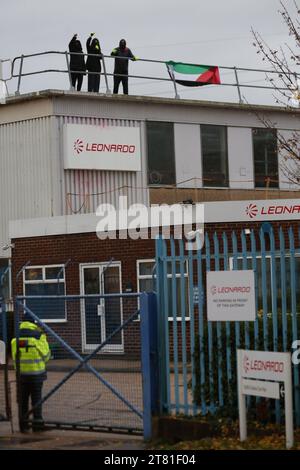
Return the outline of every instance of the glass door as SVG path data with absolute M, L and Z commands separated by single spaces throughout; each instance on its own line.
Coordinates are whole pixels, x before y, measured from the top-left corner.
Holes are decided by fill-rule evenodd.
M 119 298 L 110 297 L 103 299 L 97 298 L 85 298 L 82 303 L 82 315 L 83 345 L 84 351 L 92 351 L 100 344 L 107 340 L 110 336 L 122 323 L 122 300 Z M 121 292 L 121 270 L 119 264 L 114 263 L 108 266 L 104 264 L 81 265 L 81 282 L 83 295 L 113 294 Z M 101 350 L 101 352 L 123 352 L 123 334 L 120 332 L 113 336 L 109 342 Z

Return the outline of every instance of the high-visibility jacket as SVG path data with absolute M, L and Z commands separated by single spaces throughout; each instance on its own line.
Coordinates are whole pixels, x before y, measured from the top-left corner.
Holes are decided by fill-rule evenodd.
M 48 342 L 46 336 L 35 323 L 25 321 L 21 323 L 20 328 L 19 346 L 20 356 L 20 374 L 23 376 L 34 376 L 38 379 L 43 380 L 46 376 L 46 363 L 50 358 L 50 351 Z M 17 342 L 16 337 L 11 342 L 12 356 L 16 368 Z

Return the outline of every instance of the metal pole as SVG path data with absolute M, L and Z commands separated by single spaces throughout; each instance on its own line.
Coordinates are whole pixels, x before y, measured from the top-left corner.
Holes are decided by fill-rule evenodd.
M 0 104 L 5 104 L 6 100 L 7 88 L 6 82 L 3 77 L 3 72 L 2 65 L 3 61 L 1 59 L 0 62 Z
M 72 80 L 70 66 L 68 54 L 67 50 L 65 53 L 65 54 L 67 66 L 69 79 L 70 87 L 70 89 L 73 89 Z
M 247 438 L 247 433 L 246 410 L 246 403 L 245 396 L 242 391 L 242 358 L 243 350 L 237 350 L 237 364 L 238 386 L 238 399 L 239 417 L 240 439 L 241 441 L 245 441 Z
M 239 82 L 238 76 L 237 69 L 238 68 L 234 67 L 234 71 L 235 75 L 237 88 L 238 92 L 239 99 L 239 103 L 242 104 L 243 102 L 241 95 L 240 87 Z
M 286 353 L 288 354 L 287 369 L 286 375 L 284 395 L 285 407 L 285 415 L 286 437 L 286 448 L 289 449 L 294 446 L 293 420 L 293 408 L 292 385 L 292 378 L 291 361 L 291 357 L 290 353 Z
M 102 59 L 104 75 L 105 79 L 106 87 L 106 92 L 107 94 L 111 94 L 111 90 L 109 88 L 107 76 L 106 67 L 104 57 L 102 54 Z
M 175 92 L 175 99 L 180 99 L 180 97 L 177 91 L 177 87 L 174 74 L 170 67 L 169 66 L 168 64 L 167 66 L 168 72 L 173 83 Z
M 24 56 L 22 55 L 21 54 L 20 65 L 18 80 L 17 91 L 16 90 L 15 94 L 18 95 L 20 94 L 20 89 L 22 73 L 23 65 Z

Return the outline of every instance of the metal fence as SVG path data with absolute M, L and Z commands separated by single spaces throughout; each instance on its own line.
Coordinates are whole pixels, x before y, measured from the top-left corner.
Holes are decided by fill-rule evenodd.
M 24 78 L 47 74 L 66 75 L 69 79 L 70 88 L 72 84 L 71 80 L 70 57 L 71 54 L 67 51 L 44 51 L 31 54 L 23 54 L 10 60 L 11 59 L 2 60 L 3 68 L 5 64 L 8 69 L 7 73 L 3 73 L 1 78 L 8 93 L 17 94 L 21 93 L 21 87 Z M 275 70 L 254 69 L 238 67 L 219 66 L 221 73 L 221 87 L 233 87 L 237 92 L 238 102 L 243 103 L 243 89 L 291 91 L 287 88 L 284 88 L 280 83 L 280 78 Z M 133 79 L 141 79 L 145 84 L 158 82 L 171 84 L 175 94 L 175 98 L 180 98 L 175 79 L 170 77 L 167 71 L 166 61 L 141 58 L 137 60 L 142 63 L 144 72 L 139 75 L 129 74 L 128 76 Z M 106 93 L 111 93 L 108 80 L 114 74 L 107 71 L 107 62 L 116 59 L 108 55 L 102 55 L 102 72 L 88 72 L 103 76 L 105 81 Z M 56 66 L 43 68 L 40 64 L 35 68 L 30 64 L 30 60 L 36 58 L 40 60 L 45 57 L 49 59 L 49 63 L 57 64 L 63 58 L 65 65 L 62 69 Z M 150 70 L 157 69 L 157 75 L 147 75 L 148 71 L 148 66 L 150 66 Z M 297 79 L 300 75 L 296 73 L 289 73 L 295 80 L 295 88 Z M 9 90 L 11 80 L 16 80 L 16 86 Z M 271 85 L 266 81 L 266 76 L 272 77 L 270 81 Z M 27 71 L 24 70 L 28 63 Z M 76 71 L 76 73 L 86 73 Z M 221 96 L 220 101 L 224 100 Z
M 19 325 L 28 318 L 36 323 L 47 335 L 51 351 L 51 358 L 47 366 L 47 379 L 43 384 L 41 400 L 29 410 L 24 393 L 24 388 L 17 355 L 17 374 L 19 413 L 21 428 L 25 425 L 34 426 L 36 417 L 35 412 L 41 404 L 43 413 L 44 427 L 138 434 L 149 436 L 151 426 L 149 406 L 150 395 L 147 391 L 147 384 L 149 351 L 143 349 L 149 329 L 147 322 L 147 294 L 142 294 L 142 301 L 139 294 L 115 294 L 75 296 L 37 296 L 17 297 L 15 311 L 17 344 L 21 346 L 22 330 Z M 141 314 L 139 308 L 140 301 L 145 307 Z M 90 287 L 96 281 L 90 278 Z
M 157 240 L 156 253 L 159 334 L 161 374 L 160 380 L 161 410 L 170 413 L 192 415 L 222 412 L 234 417 L 237 413 L 236 349 L 240 348 L 270 351 L 293 351 L 292 346 L 293 342 L 300 338 L 300 256 L 299 233 L 281 228 L 275 230 L 269 224 L 256 231 L 235 233 L 231 232 L 205 234 L 204 248 L 195 252 L 191 250 L 186 251 L 183 240 Z M 206 287 L 206 275 L 208 271 L 224 271 L 229 270 L 255 270 L 255 288 L 256 318 L 255 322 L 207 322 Z M 283 412 L 282 400 L 268 400 L 250 397 L 247 401 L 248 409 L 256 418 L 263 419 L 270 417 L 280 423 Z M 295 421 L 300 426 L 300 366 L 293 363 L 293 386 Z

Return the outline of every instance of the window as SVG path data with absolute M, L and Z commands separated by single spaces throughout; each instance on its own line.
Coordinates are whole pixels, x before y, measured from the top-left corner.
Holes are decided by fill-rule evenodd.
M 273 129 L 252 129 L 253 140 L 255 187 L 258 188 L 263 187 L 278 188 L 279 183 L 278 180 L 278 166 L 277 143 L 277 132 Z
M 155 122 L 147 122 L 147 137 L 148 159 L 148 185 L 172 185 L 176 184 L 175 165 L 174 136 L 174 128 L 173 123 Z
M 203 186 L 222 187 L 228 187 L 228 163 L 227 140 L 227 128 L 223 126 L 209 125 L 201 125 L 202 166 L 203 170 Z
M 61 265 L 49 266 L 34 266 L 26 268 L 24 274 L 24 296 L 60 296 L 65 295 L 65 279 L 64 266 Z M 54 299 L 32 299 L 26 300 L 26 306 L 42 320 L 50 322 L 66 321 L 66 316 L 65 303 L 64 299 L 52 298 Z
M 155 281 L 155 274 L 153 270 L 155 264 L 155 260 L 139 260 L 137 263 L 138 292 L 147 292 L 155 290 L 155 285 L 153 285 L 153 279 Z M 176 261 L 176 305 L 177 319 L 181 320 L 182 316 L 181 301 L 181 274 L 180 263 Z M 169 312 L 168 314 L 169 320 L 173 320 L 173 300 L 172 277 L 172 264 L 169 262 L 167 266 L 168 276 L 167 274 L 168 279 L 167 286 Z M 185 309 L 185 316 L 187 320 L 189 317 L 189 303 L 188 276 L 187 265 L 185 262 L 184 267 Z

